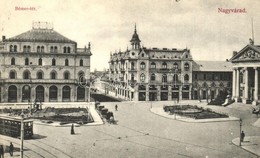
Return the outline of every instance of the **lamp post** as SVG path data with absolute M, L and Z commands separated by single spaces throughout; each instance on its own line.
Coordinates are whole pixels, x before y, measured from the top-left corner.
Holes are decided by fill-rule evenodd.
M 239 139 L 240 137 L 239 142 L 239 146 L 241 146 L 241 137 L 242 123 L 242 119 L 240 117 L 239 122 L 240 128 Z
M 21 136 L 20 143 L 20 158 L 23 158 L 23 148 L 24 134 L 24 124 L 23 119 L 24 121 L 24 114 L 22 109 L 21 116 L 21 131 L 20 138 Z

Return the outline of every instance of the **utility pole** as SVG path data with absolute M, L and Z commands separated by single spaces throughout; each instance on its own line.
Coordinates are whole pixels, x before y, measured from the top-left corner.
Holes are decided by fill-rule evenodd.
M 239 146 L 241 146 L 241 137 L 242 123 L 242 119 L 240 118 L 239 120 L 240 126 L 239 139 L 240 137 L 239 142 Z
M 20 134 L 21 139 L 19 140 L 21 140 L 20 145 L 20 158 L 23 158 L 23 148 L 24 134 L 24 121 L 23 123 L 24 119 L 24 114 L 22 109 L 21 116 L 21 136 Z

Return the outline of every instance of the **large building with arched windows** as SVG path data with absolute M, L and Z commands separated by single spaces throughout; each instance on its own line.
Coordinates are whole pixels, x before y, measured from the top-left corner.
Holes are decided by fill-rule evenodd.
M 47 23 L 35 22 L 31 30 L 10 38 L 2 37 L 2 41 L 0 43 L 0 102 L 31 102 L 37 100 L 43 102 L 63 102 L 86 101 L 88 100 L 89 93 L 88 88 L 86 88 L 86 82 L 90 76 L 90 57 L 91 55 L 90 44 L 84 48 L 77 48 L 77 43 L 65 37 L 56 31 Z
M 141 47 L 140 43 L 141 41 L 137 33 L 136 26 L 130 42 L 132 47 L 124 51 L 115 52 L 110 54 L 109 69 L 109 80 L 103 83 L 102 87 L 108 95 L 110 94 L 120 98 L 132 101 L 152 101 L 188 99 L 211 99 L 215 98 L 219 95 L 225 94 L 229 91 L 231 91 L 232 85 L 232 67 L 230 62 L 222 61 L 194 61 L 191 54 L 190 50 L 186 49 L 152 48 Z

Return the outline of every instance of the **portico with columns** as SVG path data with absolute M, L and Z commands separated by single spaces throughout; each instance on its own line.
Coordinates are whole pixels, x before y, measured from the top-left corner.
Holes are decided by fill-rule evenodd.
M 260 60 L 260 46 L 254 44 L 253 40 L 250 39 L 250 44 L 246 46 L 241 50 L 238 52 L 233 52 L 233 57 L 229 60 L 232 62 L 233 70 L 233 79 L 232 98 L 237 102 L 241 102 L 246 104 L 250 104 L 257 105 L 260 103 L 259 97 L 260 98 L 259 94 L 260 94 L 259 88 L 260 80 L 259 82 Z

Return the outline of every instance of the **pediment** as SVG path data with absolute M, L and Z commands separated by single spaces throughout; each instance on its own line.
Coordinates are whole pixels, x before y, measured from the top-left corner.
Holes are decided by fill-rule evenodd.
M 240 62 L 249 61 L 260 61 L 260 51 L 258 47 L 250 45 L 247 46 L 231 58 L 231 62 L 238 62 L 242 61 Z

